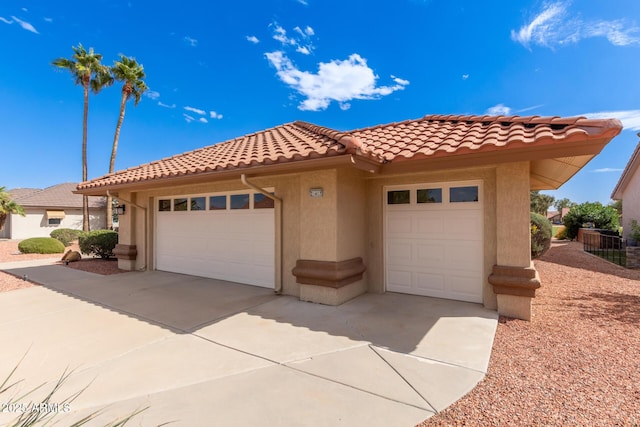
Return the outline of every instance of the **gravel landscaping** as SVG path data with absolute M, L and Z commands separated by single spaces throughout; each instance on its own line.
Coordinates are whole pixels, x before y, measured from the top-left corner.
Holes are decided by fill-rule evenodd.
M 583 252 L 580 242 L 555 243 L 547 254 L 534 262 L 543 283 L 534 301 L 534 318 L 531 322 L 501 318 L 498 326 L 487 376 L 473 391 L 441 413 L 423 422 L 422 426 L 640 426 L 640 271 L 625 269 Z

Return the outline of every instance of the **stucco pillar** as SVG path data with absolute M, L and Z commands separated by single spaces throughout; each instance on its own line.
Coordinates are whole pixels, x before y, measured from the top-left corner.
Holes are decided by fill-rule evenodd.
M 300 286 L 300 300 L 332 305 L 338 305 L 365 292 L 366 286 L 363 277 L 365 269 L 363 261 L 365 228 L 363 223 L 364 195 L 363 189 L 364 183 L 356 171 L 335 169 L 306 173 L 301 176 L 300 212 L 301 216 L 300 239 L 300 256 L 292 272 Z
M 535 295 L 535 291 L 540 285 L 539 276 L 531 261 L 530 250 L 530 174 L 528 161 L 499 165 L 496 170 L 496 189 L 497 261 L 489 278 L 497 297 L 499 314 L 520 319 L 530 320 L 532 316 L 531 301 Z
M 118 268 L 125 270 L 134 270 L 137 256 L 136 234 L 136 215 L 135 208 L 125 201 L 132 201 L 133 193 L 120 192 L 118 200 L 120 205 L 125 205 L 125 214 L 118 217 L 118 243 L 113 251 L 118 260 Z

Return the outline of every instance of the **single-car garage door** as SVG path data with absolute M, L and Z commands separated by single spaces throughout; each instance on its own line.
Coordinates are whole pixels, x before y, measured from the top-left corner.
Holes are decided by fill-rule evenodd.
M 473 302 L 482 302 L 483 272 L 483 232 L 482 183 L 478 181 L 471 182 L 441 183 L 386 187 L 384 193 L 385 215 L 385 265 L 386 289 L 390 291 Z
M 246 191 L 233 193 L 200 194 L 156 199 L 156 240 L 155 251 L 156 269 L 160 270 L 219 279 L 265 287 L 274 287 L 275 266 L 275 234 L 274 205 L 272 200 L 262 194 Z

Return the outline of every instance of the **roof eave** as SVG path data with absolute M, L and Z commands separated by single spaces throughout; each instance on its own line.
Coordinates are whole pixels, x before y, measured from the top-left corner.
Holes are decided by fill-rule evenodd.
M 217 171 L 202 172 L 162 177 L 131 182 L 110 184 L 87 188 L 77 189 L 73 193 L 94 196 L 105 196 L 107 191 L 111 193 L 122 191 L 138 191 L 158 188 L 166 186 L 183 185 L 238 178 L 243 174 L 250 177 L 294 173 L 308 170 L 328 168 L 346 165 L 359 168 L 360 161 L 354 162 L 354 155 L 344 154 L 324 158 L 308 159 L 301 161 L 297 161 L 267 165 L 260 165 Z
M 640 168 L 640 142 L 636 147 L 620 177 L 613 191 L 612 190 L 611 198 L 614 200 L 622 200 L 622 194 L 625 190 L 634 173 Z

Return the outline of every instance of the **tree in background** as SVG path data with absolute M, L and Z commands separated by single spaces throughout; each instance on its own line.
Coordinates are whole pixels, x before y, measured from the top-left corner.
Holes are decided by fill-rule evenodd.
M 609 203 L 609 206 L 613 207 L 618 213 L 618 216 L 621 217 L 622 215 L 623 209 L 622 200 L 616 200 Z
M 543 194 L 536 190 L 530 192 L 530 211 L 544 216 L 546 217 L 547 212 L 550 206 L 554 203 L 555 199 L 554 197 L 549 195 Z
M 87 181 L 87 133 L 89 94 L 89 89 L 96 95 L 103 87 L 111 85 L 113 80 L 108 68 L 101 64 L 102 55 L 94 52 L 93 48 L 90 48 L 88 52 L 80 43 L 77 47 L 72 47 L 74 53 L 70 59 L 66 58 L 59 58 L 54 60 L 51 64 L 57 67 L 69 71 L 72 75 L 75 84 L 83 86 L 84 94 L 83 127 L 82 146 L 82 182 Z M 88 196 L 83 195 L 83 231 L 89 231 L 89 221 Z
M 120 104 L 120 112 L 116 127 L 109 167 L 109 173 L 113 173 L 121 128 L 125 116 L 126 102 L 132 98 L 134 101 L 134 106 L 138 105 L 142 95 L 148 88 L 142 79 L 146 77 L 142 65 L 137 63 L 135 58 L 120 55 L 120 60 L 114 62 L 114 65 L 110 68 L 113 78 L 118 81 L 123 82 L 121 103 Z M 111 229 L 113 225 L 112 203 L 110 195 L 107 199 L 107 229 Z
M 562 212 L 563 207 L 564 208 L 571 208 L 577 205 L 578 204 L 574 202 L 567 198 L 563 198 L 563 199 L 554 200 L 553 205 L 558 212 Z
M 587 224 L 591 225 L 595 228 L 609 230 L 618 231 L 619 225 L 618 212 L 611 206 L 605 206 L 598 202 L 593 203 L 588 202 L 574 206 L 564 218 L 564 224 L 566 227 L 568 238 L 573 239 L 577 237 L 579 228 Z
M 6 187 L 0 186 L 0 231 L 2 231 L 7 217 L 11 214 L 17 214 L 22 216 L 26 216 L 23 207 L 18 204 L 11 198 L 10 194 L 6 192 Z

